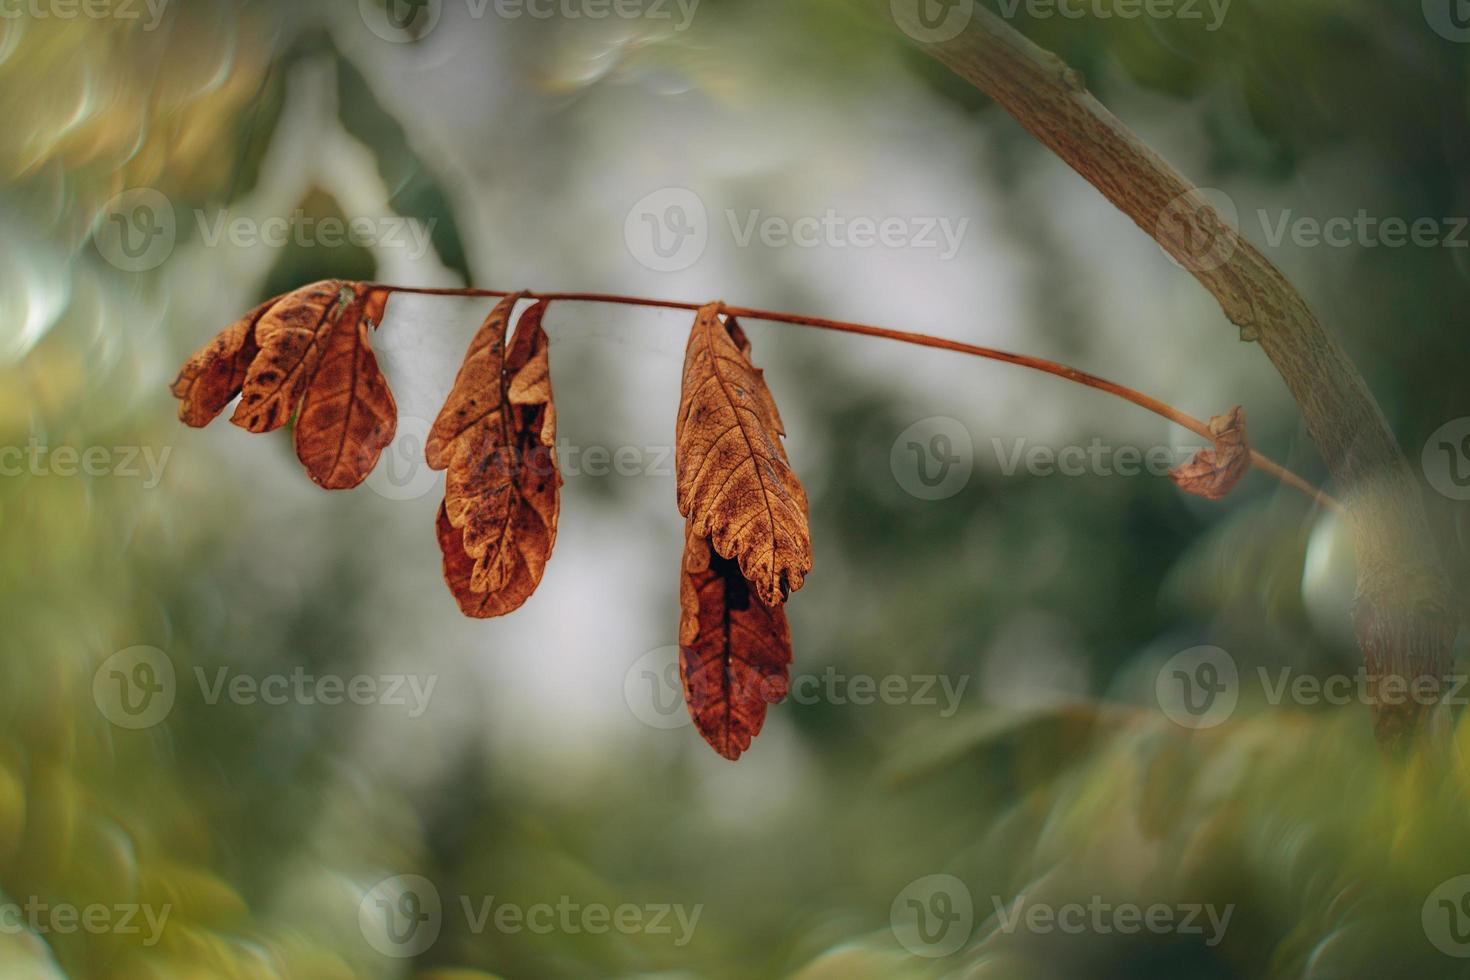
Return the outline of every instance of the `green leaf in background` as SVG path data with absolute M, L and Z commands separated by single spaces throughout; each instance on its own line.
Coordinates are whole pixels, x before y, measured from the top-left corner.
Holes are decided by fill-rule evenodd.
M 418 219 L 431 229 L 431 239 L 442 262 L 462 275 L 467 284 L 472 278 L 449 196 L 411 145 L 403 127 L 376 99 L 366 78 L 350 60 L 338 56 L 338 90 L 341 120 L 345 128 L 376 154 L 380 172 L 390 191 L 389 202 L 400 215 Z
M 271 269 L 262 292 L 262 298 L 278 296 L 298 288 L 303 284 L 328 279 L 370 281 L 374 279 L 377 265 L 370 250 L 345 236 L 338 245 L 323 246 L 320 241 L 312 240 L 310 248 L 303 245 L 301 236 L 293 235 L 290 244 L 280 250 L 280 255 Z M 322 229 L 326 221 L 346 226 L 348 218 L 333 195 L 319 188 L 313 188 L 303 200 L 292 217 L 304 227 Z

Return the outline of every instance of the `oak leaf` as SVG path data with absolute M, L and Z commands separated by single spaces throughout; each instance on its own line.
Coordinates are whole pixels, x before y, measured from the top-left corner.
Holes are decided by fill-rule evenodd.
M 179 416 L 188 425 L 199 427 L 213 420 L 236 395 L 242 398 L 230 421 L 253 432 L 272 431 L 297 414 L 295 436 L 296 452 L 313 480 L 328 490 L 356 487 L 371 471 L 396 430 L 396 405 L 370 346 L 369 332 L 381 322 L 389 293 L 387 289 L 327 279 L 265 302 L 225 330 L 185 364 L 170 390 L 180 401 Z
M 734 319 L 721 320 L 721 303 L 711 303 L 699 309 L 687 345 L 676 434 L 677 503 L 696 536 L 709 538 L 717 555 L 737 560 L 741 572 L 764 603 L 775 606 L 801 587 L 812 562 L 806 494 L 791 467 L 781 440 L 785 433 L 777 409 L 761 372 L 750 360 L 750 343 Z
M 555 414 L 549 369 L 548 341 L 541 323 L 548 303 L 540 300 L 520 317 L 508 347 L 504 337 L 515 304 L 525 294 L 514 294 L 499 302 L 474 337 L 449 396 L 426 439 L 425 456 L 432 469 L 447 469 L 445 498 L 438 521 L 438 536 L 444 556 L 444 575 L 464 614 L 478 618 L 502 615 L 521 606 L 538 587 L 554 545 L 559 514 L 560 475 L 555 454 Z
M 1251 464 L 1251 453 L 1247 440 L 1243 408 L 1237 405 L 1228 414 L 1210 418 L 1209 427 L 1215 446 L 1198 452 L 1187 462 L 1171 470 L 1170 477 L 1181 489 L 1208 499 L 1215 500 L 1225 497 L 1244 476 Z
M 691 522 L 686 524 L 686 541 L 681 582 L 680 669 L 686 702 L 692 717 L 703 738 L 723 757 L 736 761 L 762 729 L 768 705 L 783 700 L 788 690 L 792 655 L 790 630 L 783 607 L 758 601 L 735 560 L 719 556 L 707 539 L 696 534 Z

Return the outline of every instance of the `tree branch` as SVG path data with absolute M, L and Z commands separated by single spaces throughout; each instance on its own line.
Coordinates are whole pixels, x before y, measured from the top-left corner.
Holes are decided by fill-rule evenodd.
M 1135 389 L 1050 360 L 907 331 L 816 316 L 724 305 L 724 312 L 739 319 L 772 322 L 887 339 L 914 345 L 957 352 L 1027 368 L 1114 395 L 1137 405 L 1213 443 L 1217 439 L 1208 424 Z M 695 311 L 700 308 L 700 303 L 655 299 L 617 294 L 574 292 L 541 293 L 526 291 L 526 297 L 548 301 L 600 303 Z M 1340 513 L 1343 507 L 1337 500 L 1285 467 L 1256 450 L 1250 450 L 1251 465 L 1301 493 L 1325 509 Z M 403 287 L 382 283 L 363 283 L 360 287 L 406 294 L 502 297 L 512 295 L 509 291 L 459 287 Z
M 1418 729 L 1426 708 L 1409 697 L 1389 705 L 1385 678 L 1442 680 L 1448 673 L 1457 619 L 1416 480 L 1362 376 L 1280 271 L 1216 213 L 1193 185 L 1139 139 L 1087 91 L 1079 74 L 972 0 L 956 0 L 974 11 L 964 30 L 950 40 L 920 41 L 920 47 L 989 96 L 1150 235 L 1211 293 L 1245 340 L 1257 341 L 1282 376 L 1301 409 L 1308 430 L 1342 491 L 1354 533 L 1358 580 L 1352 618 L 1375 698 L 1375 725 L 1381 741 L 1394 744 Z M 934 28 L 880 0 L 911 38 L 934 37 Z

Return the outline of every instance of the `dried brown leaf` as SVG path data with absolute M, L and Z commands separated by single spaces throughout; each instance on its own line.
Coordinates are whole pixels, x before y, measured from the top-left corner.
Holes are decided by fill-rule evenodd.
M 171 386 L 171 392 L 180 402 L 178 415 L 181 421 L 192 427 L 203 427 L 215 418 L 240 392 L 250 365 L 258 353 L 255 337 L 256 323 L 281 297 L 277 297 L 258 306 L 213 339 L 186 363 Z
M 471 342 L 445 404 L 436 419 L 426 440 L 425 453 L 428 464 L 437 471 L 448 467 L 455 440 L 490 414 L 500 410 L 504 368 L 504 347 L 511 314 L 524 293 L 515 293 L 500 300 L 482 323 Z
M 438 525 L 446 580 L 465 614 L 481 618 L 510 612 L 525 602 L 539 584 L 554 545 L 559 514 L 560 475 L 555 458 L 555 414 L 549 370 L 548 341 L 541 322 L 548 303 L 538 302 L 520 317 L 508 348 L 503 337 L 518 294 L 498 303 L 474 339 L 448 399 L 433 426 L 424 452 L 431 468 L 447 469 L 445 500 Z
M 336 321 L 327 338 L 313 376 L 302 400 L 294 431 L 297 455 L 314 481 L 328 490 L 356 487 L 373 471 L 384 448 L 393 440 L 397 422 L 397 407 L 370 345 L 369 330 L 381 323 L 388 296 L 387 291 L 359 289 Z
M 765 604 L 778 605 L 801 586 L 812 562 L 806 494 L 791 468 L 781 440 L 785 433 L 777 409 L 760 371 L 750 361 L 750 344 L 734 319 L 720 320 L 721 304 L 713 303 L 699 309 L 687 345 L 676 437 L 677 500 L 680 512 L 691 522 L 694 535 L 709 538 L 717 555 L 736 559 L 742 573 Z
M 231 418 L 233 423 L 253 432 L 271 431 L 285 424 L 299 404 L 313 376 L 326 339 L 335 325 L 336 320 L 350 304 L 354 294 L 353 286 L 339 280 L 325 280 L 301 288 L 277 300 L 256 323 L 253 337 L 260 350 L 249 367 L 243 386 L 241 400 Z
M 792 639 L 783 607 L 758 601 L 736 562 L 713 551 L 708 540 L 695 534 L 688 522 L 681 583 L 680 668 L 686 701 L 692 717 L 703 738 L 724 758 L 737 760 L 762 728 L 768 705 L 782 700 L 788 691 Z
M 1192 459 L 1170 471 L 1170 476 L 1182 490 L 1213 500 L 1224 498 L 1244 476 L 1250 467 L 1251 455 L 1247 439 L 1243 408 L 1237 405 L 1229 413 L 1211 418 L 1209 428 L 1214 440 L 1214 446 L 1196 453 Z

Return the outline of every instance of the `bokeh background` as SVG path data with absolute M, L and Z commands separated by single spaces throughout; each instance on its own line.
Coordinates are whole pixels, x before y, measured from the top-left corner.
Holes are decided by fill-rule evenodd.
M 422 436 L 489 301 L 399 295 L 374 341 L 402 412 L 399 437 L 365 487 L 329 494 L 307 481 L 286 434 L 181 427 L 166 387 L 187 355 L 262 299 L 328 275 L 412 285 L 625 293 L 844 317 L 1049 356 L 1146 391 L 1202 419 L 1244 405 L 1253 444 L 1318 483 L 1327 476 L 1272 365 L 1154 243 L 981 96 L 921 54 L 876 4 L 823 0 L 652 1 L 606 18 L 593 0 L 538 7 L 446 0 L 401 9 L 362 3 L 113 3 L 26 2 L 0 18 L 0 447 L 0 696 L 0 971 L 6 978 L 1163 977 L 1470 977 L 1470 730 L 1449 716 L 1433 749 L 1389 760 L 1373 744 L 1367 705 L 1270 696 L 1269 679 L 1354 677 L 1351 539 L 1331 515 L 1257 473 L 1219 504 L 1187 497 L 1160 475 L 1057 474 L 1008 465 L 1017 449 L 1190 450 L 1199 440 L 1130 405 L 1020 369 L 878 340 L 746 322 L 811 500 L 817 567 L 788 607 L 805 695 L 773 708 L 754 747 L 735 765 L 710 752 L 671 698 L 681 536 L 670 455 L 687 314 L 562 303 L 547 318 L 567 477 L 557 551 L 535 598 L 504 620 L 463 620 L 443 584 L 432 525 L 442 486 L 421 464 Z M 1101 99 L 1184 172 L 1234 204 L 1242 228 L 1300 287 L 1363 371 L 1425 485 L 1444 560 L 1462 587 L 1470 512 L 1437 445 L 1470 432 L 1465 326 L 1470 309 L 1470 173 L 1470 32 L 1450 2 L 1253 0 L 1130 19 L 1108 0 L 1071 19 L 1046 6 L 996 4 L 1015 26 L 1080 69 Z M 741 239 L 748 221 L 828 215 L 962 228 L 956 247 Z M 1231 910 L 1224 930 L 1130 929 L 1112 912 L 1078 930 L 1015 925 L 1015 912 L 1036 906 Z M 1173 657 L 1217 647 L 1237 673 L 1227 708 L 1201 723 L 1161 694 Z M 1318 243 L 1271 229 L 1359 214 L 1438 222 L 1434 244 Z M 697 201 L 703 247 L 665 261 L 641 235 L 673 194 Z M 374 704 L 249 697 L 249 684 L 297 676 L 376 685 Z M 120 699 L 120 677 L 168 687 L 140 718 Z M 96 928 L 73 928 L 37 907 L 101 908 Z M 374 232 L 338 243 L 320 222 L 356 217 Z M 514 918 L 540 906 L 572 908 L 544 930 Z M 915 468 L 948 462 L 954 478 L 932 493 Z M 628 906 L 642 925 L 597 929 L 595 916 Z M 273 220 L 295 223 L 285 245 L 251 240 Z

